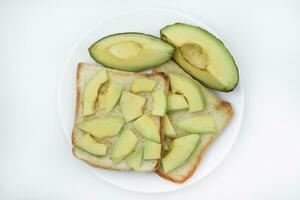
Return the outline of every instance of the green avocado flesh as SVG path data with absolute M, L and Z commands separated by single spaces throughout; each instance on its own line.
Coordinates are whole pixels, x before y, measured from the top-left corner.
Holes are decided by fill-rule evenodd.
M 115 164 L 116 163 L 121 161 L 134 150 L 136 145 L 138 142 L 138 137 L 134 134 L 132 130 L 128 129 L 125 129 L 120 135 L 116 141 L 113 146 L 112 155 L 112 160 Z
M 167 102 L 166 96 L 164 91 L 162 90 L 157 90 L 159 91 L 152 92 L 152 94 L 153 106 L 151 111 L 151 115 L 160 116 L 164 116 L 165 112 L 166 112 Z
M 183 96 L 187 99 L 189 106 L 189 110 L 190 112 L 194 112 L 203 110 L 206 106 L 206 101 L 204 95 L 203 95 L 201 87 L 194 82 L 195 81 L 191 79 L 175 73 L 170 73 L 169 75 L 172 93 L 178 93 L 183 94 Z
M 108 77 L 107 73 L 105 69 L 102 69 L 94 75 L 90 81 L 89 81 L 84 89 L 83 100 L 83 116 L 87 116 L 95 113 L 95 105 L 97 98 L 99 89 L 104 82 L 108 81 Z
M 239 78 L 238 70 L 234 60 L 229 51 L 220 40 L 213 35 L 202 28 L 186 24 L 176 23 L 175 24 L 166 26 L 160 31 L 162 39 L 173 45 L 176 49 L 173 56 L 174 60 L 186 71 L 206 86 L 213 89 L 226 92 L 231 91 L 237 86 Z
M 169 115 L 165 115 L 163 118 L 162 124 L 163 128 L 163 132 L 164 136 L 170 137 L 171 138 L 175 138 L 177 135 L 173 126 L 168 116 Z
M 128 122 L 137 118 L 143 114 L 143 108 L 146 102 L 146 98 L 143 97 L 126 91 L 123 91 L 122 94 L 120 101 L 120 106 L 126 122 Z
M 144 149 L 142 148 L 140 148 L 128 156 L 125 160 L 125 161 L 132 169 L 137 170 L 140 168 L 143 158 L 143 151 Z
M 136 131 L 141 134 L 141 135 L 147 139 L 155 142 L 160 143 L 160 134 L 158 126 L 155 123 L 150 117 L 146 115 L 143 115 L 133 122 L 133 125 Z
M 167 172 L 171 171 L 185 163 L 196 147 L 198 143 L 200 135 L 196 134 L 191 134 L 186 136 L 185 136 L 174 139 L 171 146 L 171 150 L 162 158 L 162 163 L 164 171 Z
M 172 112 L 177 111 L 184 110 L 189 108 L 189 106 L 186 100 L 183 95 L 171 93 L 169 93 L 167 97 L 167 112 Z
M 131 92 L 135 93 L 142 92 L 152 92 L 152 91 L 154 88 L 157 82 L 157 81 L 152 79 L 146 78 L 139 78 L 134 80 L 132 85 L 131 88 Z
M 113 136 L 118 134 L 124 124 L 124 120 L 123 119 L 124 118 L 111 116 L 112 117 L 101 117 L 85 121 L 81 122 L 75 126 L 78 128 L 98 138 L 101 138 Z
M 98 143 L 88 134 L 87 134 L 77 143 L 77 147 L 78 147 L 83 150 L 96 156 L 102 156 L 106 155 L 107 151 L 107 145 L 105 144 Z
M 100 93 L 98 97 L 99 105 L 99 107 L 103 109 L 107 112 L 110 112 L 114 107 L 117 103 L 122 93 L 123 87 L 115 82 L 114 81 L 110 81 L 106 90 L 104 93 Z
M 216 128 L 215 124 L 214 119 L 211 115 L 200 115 L 181 120 L 177 123 L 177 127 L 181 129 L 190 133 L 212 133 L 216 132 Z
M 163 154 L 165 155 L 171 150 L 172 146 L 172 139 L 168 137 L 165 137 L 164 140 L 164 145 L 163 146 L 164 150 Z
M 170 150 L 170 148 L 167 143 L 168 142 L 164 141 L 163 149 L 164 151 L 163 152 L 164 154 Z
M 144 160 L 157 159 L 159 159 L 161 156 L 161 144 L 157 143 L 147 140 L 145 143 L 144 150 Z
M 167 62 L 172 56 L 174 49 L 171 45 L 158 38 L 154 36 L 141 33 L 132 33 L 122 33 L 110 35 L 101 39 L 97 41 L 89 48 L 89 52 L 92 58 L 97 62 L 107 67 L 127 71 L 132 71 L 136 72 L 151 68 L 163 63 Z

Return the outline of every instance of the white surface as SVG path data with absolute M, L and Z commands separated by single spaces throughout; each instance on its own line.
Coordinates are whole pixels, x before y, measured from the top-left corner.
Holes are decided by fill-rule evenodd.
M 295 1 L 279 1 L 270 3 L 258 1 L 243 2 L 239 1 L 181 1 L 177 0 L 167 1 L 152 0 L 148 2 L 135 0 L 129 1 L 93 1 L 78 3 L 64 1 L 61 4 L 31 1 L 0 1 L 0 55 L 1 63 L 0 84 L 1 94 L 0 115 L 1 127 L 0 154 L 1 159 L 0 172 L 0 199 L 129 199 L 133 200 L 150 199 L 287 199 L 299 199 L 300 165 L 299 155 L 300 149 L 299 106 L 300 98 L 299 89 L 300 83 L 299 74 L 300 52 L 299 48 L 300 40 L 300 5 Z M 245 113 L 241 131 L 230 154 L 214 172 L 198 183 L 185 189 L 175 192 L 156 195 L 148 195 L 121 190 L 101 181 L 70 155 L 70 150 L 63 135 L 56 110 L 56 83 L 66 57 L 74 45 L 89 28 L 105 17 L 136 7 L 168 7 L 181 9 L 201 19 L 224 38 L 243 70 L 242 78 L 245 91 Z
M 95 63 L 89 55 L 87 50 L 91 44 L 99 39 L 108 35 L 120 32 L 141 32 L 159 36 L 159 31 L 161 27 L 178 22 L 183 22 L 200 26 L 215 34 L 212 30 L 197 19 L 189 16 L 183 13 L 171 10 L 161 9 L 140 9 L 121 14 L 106 20 L 97 25 L 83 37 L 75 47 L 67 61 L 61 74 L 58 84 L 58 109 L 60 120 L 64 129 L 64 133 L 67 139 L 66 143 L 70 144 L 71 135 L 74 124 L 74 119 L 76 96 L 75 90 L 76 82 L 76 70 L 78 62 L 84 62 Z M 222 133 L 218 140 L 214 144 L 207 152 L 201 163 L 201 166 L 189 180 L 184 184 L 177 184 L 164 180 L 154 173 L 140 173 L 116 171 L 111 171 L 89 167 L 99 178 L 118 187 L 132 191 L 148 193 L 155 193 L 173 191 L 186 187 L 201 180 L 211 173 L 224 159 L 230 150 L 234 142 L 239 131 L 243 116 L 243 99 L 242 80 L 234 92 L 228 93 L 219 93 L 218 95 L 231 102 L 235 113 L 230 123 Z M 244 70 L 240 66 L 240 73 Z

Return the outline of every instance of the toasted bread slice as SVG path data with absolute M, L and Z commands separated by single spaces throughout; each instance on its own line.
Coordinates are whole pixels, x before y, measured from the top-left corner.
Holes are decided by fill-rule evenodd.
M 227 102 L 220 99 L 203 86 L 198 82 L 196 81 L 201 87 L 204 94 L 207 102 L 207 106 L 205 110 L 199 112 L 195 112 L 191 113 L 187 111 L 182 111 L 169 114 L 168 115 L 172 124 L 173 124 L 177 135 L 181 136 L 187 134 L 183 132 L 183 131 L 176 127 L 177 122 L 181 119 L 194 116 L 201 113 L 208 113 L 212 115 L 215 121 L 217 131 L 212 134 L 201 134 L 200 140 L 198 145 L 192 154 L 184 164 L 173 170 L 167 173 L 164 171 L 162 165 L 156 172 L 158 175 L 166 179 L 176 183 L 182 183 L 189 179 L 192 176 L 200 162 L 206 150 L 209 146 L 225 127 L 233 115 L 233 111 L 231 105 Z M 180 74 L 186 77 L 193 78 L 183 70 L 173 61 L 168 62 L 155 68 L 154 67 L 154 72 L 162 72 L 167 75 L 171 72 L 175 72 Z
M 102 68 L 99 65 L 93 64 L 80 63 L 77 68 L 76 86 L 77 86 L 76 106 L 75 117 L 75 124 L 83 121 L 87 119 L 92 119 L 96 117 L 115 116 L 122 116 L 122 112 L 119 103 L 108 113 L 98 107 L 98 101 L 96 104 L 96 112 L 94 115 L 85 117 L 82 115 L 83 103 L 83 91 L 84 87 L 94 74 Z M 117 163 L 113 163 L 111 157 L 112 145 L 118 136 L 109 137 L 102 139 L 94 138 L 99 142 L 109 144 L 106 156 L 100 157 L 95 156 L 77 147 L 76 144 L 86 133 L 74 126 L 72 134 L 73 153 L 75 157 L 95 167 L 116 170 L 132 170 L 124 161 Z M 112 80 L 123 86 L 124 90 L 129 91 L 133 81 L 138 78 L 145 77 L 156 80 L 157 82 L 153 91 L 160 90 L 164 90 L 167 94 L 168 90 L 168 78 L 162 73 L 149 74 L 145 73 L 137 73 L 118 71 L 119 70 L 106 69 L 110 80 Z M 141 165 L 138 171 L 155 171 L 159 166 L 161 160 L 144 160 Z M 151 93 L 142 92 L 138 95 L 144 96 L 147 100 L 142 113 L 150 115 L 153 102 L 152 103 Z M 163 144 L 162 130 L 161 125 L 161 117 L 155 116 L 150 116 L 160 129 L 161 144 Z M 144 145 L 145 139 L 135 131 L 135 133 L 139 139 L 136 149 Z M 128 128 L 134 130 L 131 122 L 124 124 L 123 129 Z M 106 89 L 107 83 L 100 88 L 100 92 Z

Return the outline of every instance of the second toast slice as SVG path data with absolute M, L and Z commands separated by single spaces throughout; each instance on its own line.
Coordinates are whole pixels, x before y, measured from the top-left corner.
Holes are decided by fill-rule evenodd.
M 178 123 L 184 119 L 196 116 L 203 114 L 210 114 L 214 119 L 216 128 L 216 132 L 205 134 L 200 134 L 200 138 L 198 144 L 191 155 L 189 157 L 184 164 L 169 172 L 165 172 L 162 166 L 156 171 L 158 175 L 166 179 L 176 183 L 182 183 L 186 181 L 193 175 L 199 164 L 207 149 L 211 144 L 228 124 L 233 114 L 233 111 L 230 103 L 222 100 L 215 95 L 206 88 L 199 83 L 200 82 L 194 81 L 201 89 L 206 100 L 207 105 L 205 109 L 201 111 L 197 112 L 193 112 L 183 111 L 168 113 L 170 121 L 174 126 L 177 136 L 182 136 L 187 134 L 178 127 Z M 173 61 L 170 61 L 166 63 L 155 68 L 153 72 L 162 72 L 167 75 L 171 73 L 176 73 L 193 80 L 191 76 L 182 69 Z M 165 141 L 167 142 L 172 139 L 165 137 Z

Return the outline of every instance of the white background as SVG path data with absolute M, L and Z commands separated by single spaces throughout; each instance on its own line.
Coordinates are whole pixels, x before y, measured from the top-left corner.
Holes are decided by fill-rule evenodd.
M 6 1 L 0 0 L 0 7 L 0 123 L 1 127 L 0 150 L 0 199 L 128 199 L 132 200 L 163 199 L 293 199 L 300 199 L 300 114 L 300 32 L 300 3 L 293 1 L 250 1 L 246 2 L 238 1 L 157 0 L 145 1 L 137 0 L 109 1 Z M 114 187 L 100 180 L 82 164 L 73 158 L 57 117 L 57 81 L 63 65 L 74 45 L 85 33 L 101 20 L 129 9 L 146 7 L 173 8 L 198 17 L 221 35 L 232 51 L 240 68 L 245 94 L 245 113 L 243 123 L 235 145 L 227 158 L 213 173 L 197 184 L 176 192 L 152 195 L 129 192 Z

